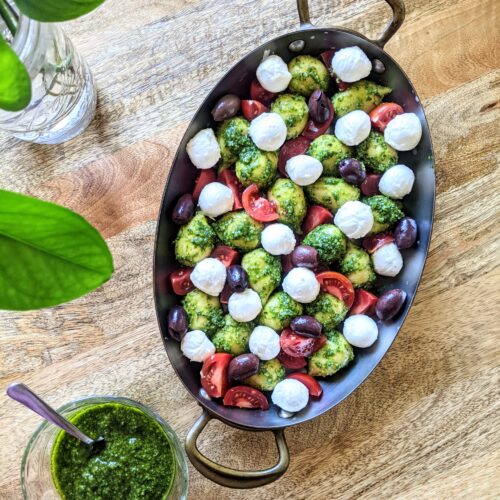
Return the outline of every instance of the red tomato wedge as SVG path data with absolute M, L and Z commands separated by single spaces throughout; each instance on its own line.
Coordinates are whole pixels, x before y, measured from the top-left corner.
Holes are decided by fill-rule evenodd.
M 343 275 L 337 272 L 327 271 L 315 275 L 320 285 L 322 290 L 336 297 L 344 302 L 349 309 L 353 305 L 355 295 L 352 283 Z
M 362 241 L 362 245 L 364 249 L 370 253 L 372 253 L 384 245 L 389 243 L 394 242 L 394 238 L 392 234 L 386 233 L 379 233 L 374 235 L 364 237 Z
M 393 103 L 382 103 L 372 110 L 369 114 L 372 126 L 372 127 L 380 132 L 384 132 L 385 129 L 388 123 L 397 115 L 403 114 L 404 112 L 403 108 L 399 104 Z
M 197 201 L 202 190 L 206 185 L 212 182 L 215 182 L 217 178 L 216 174 L 215 169 L 211 168 L 209 169 L 205 169 L 201 170 L 195 182 L 195 186 L 193 192 L 193 197 L 195 201 Z
M 268 401 L 264 394 L 258 390 L 247 386 L 235 386 L 228 390 L 223 400 L 223 404 L 226 406 L 235 406 L 240 408 L 268 410 L 269 406 Z
M 268 111 L 268 107 L 263 104 L 257 100 L 241 100 L 241 107 L 243 116 L 249 121 L 251 121 L 258 116 L 263 113 Z
M 306 357 L 293 357 L 287 354 L 283 351 L 282 349 L 278 355 L 278 359 L 283 365 L 286 369 L 291 370 L 298 370 L 304 368 L 307 364 Z
M 222 353 L 217 353 L 212 355 L 204 361 L 201 371 L 201 384 L 209 396 L 216 398 L 223 397 L 229 387 L 229 383 L 227 374 L 229 364 L 232 358 L 232 354 Z
M 229 169 L 225 169 L 220 173 L 218 177 L 218 181 L 224 184 L 232 190 L 234 201 L 233 206 L 233 210 L 237 210 L 243 208 L 243 206 L 241 202 L 240 185 L 235 173 Z
M 300 136 L 296 138 L 288 141 L 283 144 L 283 145 L 280 149 L 278 163 L 278 168 L 280 172 L 284 177 L 288 177 L 285 169 L 286 163 L 292 157 L 300 155 L 305 154 L 308 149 L 310 145 L 311 141 L 305 137 Z
M 308 209 L 307 214 L 302 227 L 304 235 L 313 230 L 316 227 L 320 225 L 329 223 L 333 223 L 333 215 L 330 211 L 323 207 L 318 205 L 311 205 Z
M 334 116 L 334 110 L 333 105 L 331 99 L 328 99 L 328 104 L 330 111 L 330 116 L 328 120 L 324 123 L 318 124 L 310 118 L 307 123 L 302 135 L 303 136 L 311 140 L 315 139 L 326 132 L 330 126 L 333 120 Z
M 361 183 L 360 188 L 362 192 L 365 196 L 372 196 L 380 194 L 379 189 L 379 184 L 381 176 L 380 174 L 368 174 L 363 182 Z
M 277 207 L 271 202 L 265 198 L 261 197 L 258 186 L 256 184 L 252 184 L 244 190 L 242 197 L 243 206 L 246 212 L 254 219 L 260 222 L 270 222 L 278 219 Z
M 211 254 L 211 257 L 219 259 L 225 266 L 227 268 L 232 265 L 239 262 L 240 256 L 238 252 L 232 248 L 228 246 L 224 245 L 217 245 Z
M 355 293 L 355 297 L 354 302 L 350 310 L 350 315 L 359 314 L 371 314 L 377 302 L 378 298 L 373 294 L 363 289 L 357 289 Z
M 295 333 L 290 328 L 286 328 L 280 335 L 280 345 L 283 352 L 292 357 L 309 357 L 325 344 L 326 337 L 322 336 L 317 338 L 305 337 Z
M 322 388 L 318 381 L 311 376 L 305 373 L 294 373 L 287 376 L 288 379 L 293 379 L 297 380 L 302 383 L 307 387 L 309 391 L 309 395 L 314 398 L 320 398 L 323 392 Z
M 184 268 L 176 270 L 170 273 L 170 279 L 173 290 L 177 295 L 185 295 L 191 291 L 195 288 L 190 279 L 190 275 L 193 269 L 191 268 Z
M 267 106 L 276 98 L 278 94 L 270 92 L 263 88 L 259 81 L 256 79 L 254 79 L 251 84 L 250 89 L 250 96 L 252 100 L 255 100 Z

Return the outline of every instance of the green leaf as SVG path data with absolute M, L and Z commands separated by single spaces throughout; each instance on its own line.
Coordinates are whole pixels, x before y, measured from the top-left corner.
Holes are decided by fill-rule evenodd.
M 109 249 L 98 231 L 79 215 L 61 206 L 12 192 L 0 190 L 0 309 L 19 310 L 26 310 L 52 306 L 74 299 L 87 293 L 98 287 L 111 277 L 113 270 L 113 262 Z
M 104 0 L 14 0 L 16 4 L 22 13 L 31 18 L 43 22 L 57 22 L 71 20 L 79 17 L 88 13 L 96 8 L 104 2 Z
M 13 112 L 22 110 L 28 105 L 31 99 L 31 81 L 28 73 L 25 67 L 15 52 L 0 35 L 0 108 Z

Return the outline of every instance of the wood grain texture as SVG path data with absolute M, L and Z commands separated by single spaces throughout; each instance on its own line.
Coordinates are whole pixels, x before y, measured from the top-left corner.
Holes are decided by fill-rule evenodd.
M 289 471 L 282 480 L 258 490 L 235 492 L 210 483 L 191 468 L 190 499 L 323 499 L 396 498 L 401 499 L 496 498 L 500 497 L 499 324 L 500 281 L 498 228 L 500 199 L 499 152 L 500 85 L 499 52 L 500 3 L 494 0 L 407 0 L 407 21 L 386 48 L 408 73 L 423 101 L 433 136 L 438 186 L 435 227 L 428 261 L 416 302 L 395 344 L 370 378 L 343 404 L 313 421 L 286 431 L 292 459 Z M 59 202 L 83 214 L 104 234 L 114 255 L 116 271 L 112 279 L 96 292 L 69 304 L 46 310 L 20 314 L 0 312 L 0 387 L 21 379 L 56 405 L 90 394 L 114 394 L 135 398 L 157 409 L 182 437 L 201 411 L 176 378 L 160 341 L 152 299 L 152 260 L 156 219 L 165 177 L 183 131 L 202 99 L 224 72 L 254 46 L 298 26 L 294 0 L 109 0 L 96 13 L 67 25 L 68 32 L 92 66 L 99 89 L 97 118 L 83 135 L 62 146 L 31 146 L 0 134 L 0 186 Z M 0 499 L 20 499 L 19 469 L 22 452 L 39 419 L 0 394 Z M 201 450 L 223 463 L 246 469 L 270 464 L 277 458 L 270 433 L 247 433 L 213 422 L 201 438 Z M 312 15 L 318 24 L 347 26 L 374 37 L 385 23 L 390 11 L 381 0 L 312 0 Z

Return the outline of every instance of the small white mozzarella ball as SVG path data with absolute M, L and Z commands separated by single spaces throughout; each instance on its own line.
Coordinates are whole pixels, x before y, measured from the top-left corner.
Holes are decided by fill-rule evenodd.
M 215 353 L 215 347 L 214 345 L 203 331 L 199 330 L 194 330 L 186 333 L 181 342 L 181 351 L 190 361 L 201 362 L 205 361 L 208 357 Z
M 256 146 L 263 151 L 276 151 L 282 146 L 286 139 L 287 133 L 287 128 L 285 122 L 279 114 L 270 112 L 272 113 L 263 113 L 254 119 L 252 121 L 249 128 L 249 135 Z
M 280 351 L 280 336 L 272 328 L 265 326 L 257 326 L 252 332 L 249 338 L 249 348 L 250 352 L 256 355 L 260 359 L 266 361 L 277 357 Z
M 363 314 L 358 314 L 349 317 L 345 320 L 343 330 L 344 336 L 349 343 L 350 344 L 356 347 L 363 348 L 369 347 L 374 344 L 378 337 L 378 328 L 376 322 L 368 316 Z
M 246 322 L 251 321 L 258 316 L 262 309 L 262 304 L 259 295 L 253 290 L 249 288 L 240 293 L 233 293 L 230 297 L 228 303 L 228 310 L 230 315 L 235 321 L 242 322 Z
M 288 70 L 287 64 L 282 59 L 282 58 L 276 55 L 270 55 L 263 60 L 259 65 L 256 72 L 256 75 L 259 82 L 265 90 L 275 93 L 284 91 L 288 86 L 292 78 L 291 74 Z
M 415 180 L 415 176 L 412 170 L 408 167 L 402 164 L 398 164 L 388 169 L 382 176 L 379 183 L 379 191 L 383 194 L 394 199 L 401 199 L 411 192 Z
M 343 143 L 349 146 L 357 146 L 367 138 L 371 130 L 371 123 L 369 115 L 365 112 L 361 110 L 354 110 L 338 119 L 335 125 L 335 136 Z
M 202 212 L 209 217 L 214 218 L 232 210 L 234 201 L 232 190 L 224 184 L 217 182 L 213 182 L 206 185 L 202 190 L 199 197 L 199 205 Z
M 399 151 L 408 151 L 414 149 L 420 141 L 422 134 L 422 128 L 421 123 L 417 115 L 413 113 L 404 113 L 394 117 L 387 125 L 384 131 L 384 138 L 387 143 L 395 149 Z
M 335 225 L 349 238 L 360 238 L 366 236 L 371 230 L 374 223 L 373 213 L 370 206 L 359 201 L 348 201 L 339 208 L 336 213 L 334 219 Z
M 190 276 L 191 282 L 200 290 L 211 296 L 218 296 L 224 287 L 226 279 L 226 268 L 220 260 L 215 258 L 206 258 L 196 264 Z
M 291 269 L 284 279 L 282 284 L 283 290 L 295 300 L 301 303 L 309 303 L 314 301 L 317 297 L 320 291 L 320 285 L 315 275 L 311 270 L 300 267 Z
M 403 266 L 403 258 L 396 244 L 394 243 L 388 243 L 376 250 L 372 255 L 372 260 L 374 267 L 376 273 L 383 276 L 394 277 L 400 272 Z
M 309 399 L 309 391 L 305 385 L 296 379 L 285 379 L 277 384 L 274 389 L 271 396 L 272 402 L 284 410 L 290 412 L 298 412 L 307 406 Z
M 213 167 L 221 157 L 220 148 L 216 138 L 214 132 L 211 128 L 200 130 L 188 143 L 186 149 L 191 162 L 199 169 L 207 169 Z
M 314 183 L 321 175 L 323 171 L 323 164 L 318 160 L 310 156 L 304 154 L 302 155 L 298 155 L 291 158 L 286 162 L 285 169 L 291 180 L 296 184 L 300 186 L 306 186 Z
M 345 82 L 355 82 L 368 76 L 372 69 L 372 63 L 362 49 L 357 46 L 352 46 L 340 50 L 335 53 L 331 63 L 333 71 L 339 79 Z
M 296 243 L 296 239 L 294 233 L 287 225 L 279 223 L 271 224 L 264 229 L 261 234 L 261 243 L 264 249 L 272 255 L 288 255 L 294 250 Z

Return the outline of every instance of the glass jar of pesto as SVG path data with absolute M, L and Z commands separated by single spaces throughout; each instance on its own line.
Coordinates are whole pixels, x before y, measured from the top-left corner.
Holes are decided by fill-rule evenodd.
M 145 406 L 130 399 L 106 396 L 85 398 L 63 406 L 58 411 L 89 435 L 98 433 L 106 439 L 106 447 L 100 454 L 90 457 L 81 443 L 48 422 L 44 422 L 34 433 L 24 453 L 21 471 L 21 482 L 24 499 L 32 500 L 107 498 L 117 498 L 133 500 L 137 498 L 166 499 L 186 499 L 188 488 L 188 469 L 183 449 L 173 430 L 157 415 Z

